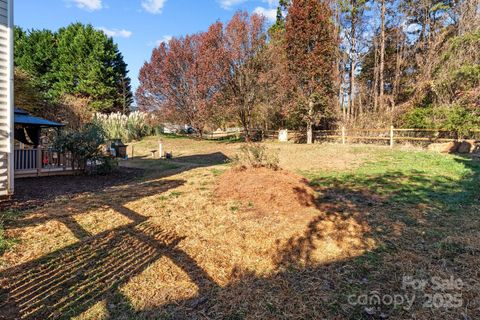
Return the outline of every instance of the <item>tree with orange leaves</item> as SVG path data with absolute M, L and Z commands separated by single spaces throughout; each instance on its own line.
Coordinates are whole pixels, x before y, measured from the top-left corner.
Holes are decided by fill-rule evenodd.
M 216 102 L 224 84 L 225 75 L 228 67 L 226 53 L 223 43 L 223 25 L 219 21 L 210 27 L 207 32 L 187 36 L 183 38 L 172 38 L 168 44 L 163 43 L 153 51 L 150 62 L 146 62 L 142 68 L 139 75 L 140 85 L 137 91 L 137 100 L 140 108 L 158 112 L 163 119 L 177 123 L 189 125 L 196 129 L 201 136 L 217 110 Z
M 332 18 L 333 14 L 327 2 L 316 0 L 293 0 L 289 8 L 285 26 L 285 39 L 287 60 L 289 73 L 295 84 L 297 95 L 299 99 L 295 102 L 302 113 L 307 127 L 307 143 L 313 143 L 313 126 L 332 109 L 335 103 L 335 86 L 336 50 L 338 43 Z

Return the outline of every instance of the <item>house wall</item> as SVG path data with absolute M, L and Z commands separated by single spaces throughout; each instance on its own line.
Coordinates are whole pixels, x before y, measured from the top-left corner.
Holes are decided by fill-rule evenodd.
M 13 166 L 13 82 L 13 0 L 0 0 L 0 195 L 7 195 L 13 193 L 13 182 L 14 177 Z

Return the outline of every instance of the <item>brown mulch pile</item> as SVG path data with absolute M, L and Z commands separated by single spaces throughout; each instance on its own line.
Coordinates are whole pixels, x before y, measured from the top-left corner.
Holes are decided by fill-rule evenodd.
M 226 201 L 238 201 L 243 205 L 247 205 L 259 213 L 264 214 L 294 214 L 304 209 L 315 205 L 315 192 L 309 185 L 307 180 L 291 172 L 284 170 L 274 170 L 266 168 L 234 168 L 221 176 L 215 191 L 216 196 L 221 200 Z
M 89 175 L 67 176 L 55 176 L 31 178 L 25 178 L 15 179 L 15 194 L 9 199 L 0 200 L 0 211 L 11 209 L 18 210 L 26 210 L 41 206 L 54 199 L 60 197 L 65 197 L 70 198 L 81 193 L 92 192 L 98 192 L 108 188 L 128 182 L 142 175 L 143 170 L 130 168 L 123 168 L 106 175 Z

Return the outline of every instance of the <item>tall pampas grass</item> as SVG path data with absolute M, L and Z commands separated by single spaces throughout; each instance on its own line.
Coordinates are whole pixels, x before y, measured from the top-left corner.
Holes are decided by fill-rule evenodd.
M 103 114 L 99 113 L 95 114 L 93 121 L 102 127 L 106 135 L 107 139 L 112 140 L 117 139 L 121 139 L 122 141 L 129 142 L 134 140 L 138 140 L 149 134 L 150 130 L 147 119 L 148 115 L 145 113 L 136 111 L 126 115 L 119 112 L 108 114 Z

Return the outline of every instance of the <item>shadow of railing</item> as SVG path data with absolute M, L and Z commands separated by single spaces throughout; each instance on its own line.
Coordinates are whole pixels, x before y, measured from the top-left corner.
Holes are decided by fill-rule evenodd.
M 382 211 L 394 202 L 400 205 L 407 200 L 409 205 L 425 204 L 445 208 L 469 200 L 471 205 L 479 205 L 480 163 L 467 159 L 458 159 L 470 172 L 462 181 L 443 177 L 428 177 L 419 173 L 389 172 L 368 177 L 357 177 L 355 181 L 333 179 L 313 182 L 322 194 L 315 203 L 320 213 L 312 219 L 302 234 L 293 236 L 284 243 L 279 243 L 274 259 L 276 270 L 267 276 L 239 268 L 233 271 L 229 285 L 220 287 L 208 273 L 178 245 L 184 238 L 152 224 L 144 217 L 120 203 L 112 206 L 115 210 L 132 220 L 131 224 L 99 234 L 39 259 L 0 273 L 2 287 L 0 317 L 5 319 L 24 318 L 28 319 L 69 318 L 79 315 L 99 301 L 107 300 L 108 318 L 157 318 L 165 314 L 172 318 L 270 318 L 342 318 L 371 319 L 362 306 L 348 305 L 347 296 L 350 292 L 359 293 L 384 286 L 390 294 L 399 287 L 394 276 L 398 266 L 394 263 L 385 261 L 384 253 L 388 252 L 390 260 L 401 259 L 405 251 L 415 256 L 428 255 L 437 243 L 423 244 L 418 248 L 416 236 L 432 226 L 418 224 L 397 234 L 388 234 L 389 228 L 401 217 Z M 108 301 L 113 297 L 128 302 L 128 298 L 117 289 L 161 257 L 166 257 L 185 272 L 199 289 L 197 295 L 189 299 L 174 301 L 146 310 L 133 310 L 127 307 L 110 310 Z M 365 250 L 362 254 L 324 263 L 315 261 L 313 254 L 317 250 L 316 241 L 329 238 L 339 245 L 345 244 L 354 250 Z M 454 234 L 447 223 L 455 223 L 457 217 L 447 211 L 425 218 L 432 224 L 442 218 L 442 240 Z M 443 259 L 432 260 L 429 256 L 428 265 L 421 265 L 432 272 L 433 264 L 440 268 L 447 268 L 451 275 L 462 278 L 466 274 L 462 268 L 455 268 Z M 386 308 L 381 310 L 390 317 L 400 319 L 408 317 L 409 313 L 401 308 Z M 473 302 L 465 300 L 465 307 L 461 311 L 473 319 L 480 315 Z M 441 318 L 444 314 L 453 315 L 459 310 L 427 310 L 430 317 Z M 419 263 L 405 265 L 403 271 L 415 272 L 420 267 Z M 380 231 L 372 228 L 380 224 L 387 229 Z M 379 192 L 380 183 L 384 185 L 386 192 Z M 477 254 L 465 250 L 464 255 Z M 464 215 L 475 215 L 467 210 Z M 303 193 L 298 199 L 305 199 Z
M 126 283 L 133 277 L 141 273 L 149 266 L 164 256 L 168 258 L 187 274 L 198 287 L 200 295 L 218 286 L 211 278 L 188 254 L 176 247 L 184 238 L 147 221 L 147 218 L 121 205 L 112 205 L 113 209 L 132 220 L 130 224 L 89 237 L 83 239 L 79 242 L 38 259 L 10 269 L 0 273 L 0 302 L 0 319 L 69 319 L 82 313 L 100 301 L 121 295 L 118 290 L 121 285 Z
M 198 167 L 204 167 L 223 162 L 226 157 L 216 154 L 211 157 L 196 156 L 180 158 L 176 161 L 185 161 L 186 165 L 173 171 L 149 174 L 147 180 L 134 181 L 107 191 L 104 197 L 95 197 L 96 211 L 110 208 L 132 221 L 126 225 L 99 233 L 93 236 L 74 219 L 74 215 L 82 213 L 82 197 L 72 200 L 70 208 L 79 207 L 68 212 L 21 218 L 9 222 L 8 227 L 21 228 L 43 224 L 52 220 L 56 220 L 64 224 L 80 241 L 33 261 L 6 270 L 0 273 L 0 319 L 67 319 L 79 315 L 98 302 L 110 297 L 122 296 L 117 289 L 163 256 L 167 257 L 183 270 L 198 287 L 201 294 L 218 286 L 208 274 L 185 252 L 176 247 L 185 238 L 167 231 L 149 222 L 148 218 L 126 207 L 126 203 L 154 195 L 160 194 L 183 185 L 186 181 L 164 179 L 168 176 Z
M 0 211 L 6 209 L 16 209 L 20 210 L 31 209 L 45 204 L 59 197 L 64 197 L 71 198 L 81 194 L 91 194 L 100 192 L 130 183 L 135 183 L 136 180 L 141 179 L 148 181 L 167 177 L 197 168 L 212 166 L 225 163 L 229 158 L 219 151 L 215 153 L 176 157 L 172 160 L 158 159 L 154 159 L 144 156 L 133 158 L 127 162 L 123 162 L 120 170 L 107 175 L 96 175 L 54 176 L 16 179 L 16 188 L 15 193 L 11 199 L 7 200 L 0 200 Z
M 214 291 L 201 293 L 187 300 L 175 301 L 151 309 L 130 313 L 132 317 L 154 318 L 163 315 L 178 319 L 188 318 L 237 319 L 251 318 L 276 319 L 370 319 L 385 318 L 400 319 L 411 318 L 414 311 L 419 319 L 438 318 L 452 319 L 461 317 L 475 319 L 480 316 L 476 301 L 478 289 L 467 287 L 463 291 L 464 307 L 459 309 L 426 309 L 422 307 L 424 301 L 419 296 L 411 310 L 384 304 L 370 310 L 365 305 L 352 305 L 348 299 L 350 294 L 358 295 L 373 292 L 393 295 L 409 293 L 401 290 L 401 275 L 417 275 L 421 277 L 453 277 L 468 280 L 471 270 L 455 267 L 460 263 L 465 267 L 480 251 L 457 244 L 452 247 L 462 249 L 447 256 L 444 250 L 449 250 L 438 243 L 459 235 L 453 226 L 458 226 L 459 216 L 448 211 L 453 207 L 460 205 L 465 209 L 461 214 L 475 221 L 480 203 L 480 162 L 458 158 L 457 161 L 465 166 L 467 174 L 460 180 L 442 176 L 427 176 L 418 172 L 385 172 L 348 182 L 351 176 L 342 181 L 334 178 L 323 181 L 314 181 L 321 195 L 315 203 L 320 213 L 311 220 L 304 232 L 278 244 L 274 259 L 277 271 L 264 277 L 254 271 L 242 269 L 233 270 L 229 284 Z M 327 239 L 348 249 L 364 251 L 358 255 L 348 256 L 326 262 L 315 261 L 314 255 L 319 249 L 316 244 Z M 428 222 L 415 221 L 397 234 L 391 229 L 410 213 L 406 209 L 428 204 L 435 211 L 435 215 L 421 217 Z M 432 226 L 442 231 L 428 234 Z M 385 192 L 378 192 L 382 184 Z M 303 200 L 305 195 L 301 194 L 298 199 Z

